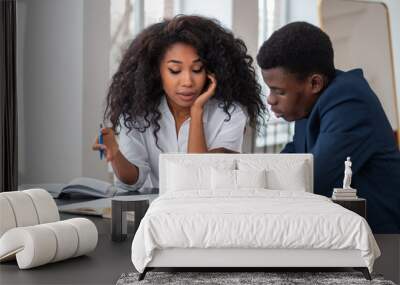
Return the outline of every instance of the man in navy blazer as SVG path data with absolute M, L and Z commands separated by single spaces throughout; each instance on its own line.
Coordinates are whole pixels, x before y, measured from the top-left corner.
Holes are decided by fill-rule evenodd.
M 295 121 L 295 131 L 293 142 L 288 143 L 282 152 L 287 153 L 312 153 L 314 157 L 314 193 L 331 197 L 333 188 L 342 187 L 345 157 L 351 156 L 353 174 L 352 187 L 357 189 L 359 197 L 367 198 L 367 219 L 374 233 L 400 233 L 400 154 L 393 131 L 378 99 L 363 76 L 362 70 L 357 69 L 346 72 L 335 70 L 333 59 L 333 48 L 328 35 L 318 28 L 305 22 L 294 22 L 279 29 L 263 44 L 257 56 L 257 61 L 262 70 L 263 78 L 270 90 L 267 102 L 277 117 L 281 117 L 288 121 Z

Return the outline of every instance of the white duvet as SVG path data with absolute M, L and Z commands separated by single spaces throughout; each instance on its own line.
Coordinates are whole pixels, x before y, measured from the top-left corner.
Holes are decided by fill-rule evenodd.
M 325 197 L 305 192 L 291 191 L 282 191 L 259 189 L 240 190 L 240 191 L 212 193 L 193 191 L 172 192 L 165 194 L 153 201 L 139 227 L 132 244 L 132 261 L 136 269 L 141 273 L 152 258 L 155 249 L 175 248 L 268 248 L 279 249 L 283 248 L 296 249 L 359 249 L 371 273 L 374 261 L 381 254 L 366 219 L 334 203 Z

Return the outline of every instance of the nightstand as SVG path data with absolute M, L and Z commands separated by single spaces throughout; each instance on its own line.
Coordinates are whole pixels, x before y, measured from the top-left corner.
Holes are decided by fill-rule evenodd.
M 366 199 L 361 198 L 357 198 L 349 200 L 332 199 L 331 197 L 331 199 L 333 202 L 338 204 L 345 208 L 350 210 L 356 213 L 366 219 L 367 214 L 366 213 Z

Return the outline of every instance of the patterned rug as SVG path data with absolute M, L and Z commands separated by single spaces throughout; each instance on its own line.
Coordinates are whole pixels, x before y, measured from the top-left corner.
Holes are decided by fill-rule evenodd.
M 269 284 L 273 285 L 282 284 L 286 285 L 299 284 L 326 284 L 330 285 L 363 284 L 396 285 L 392 281 L 384 280 L 382 276 L 378 275 L 372 275 L 373 281 L 366 280 L 361 272 L 151 272 L 147 273 L 144 280 L 138 281 L 139 273 L 132 273 L 122 274 L 116 284 L 119 285 L 128 285 L 141 284 L 139 285 L 152 284 L 162 285 L 165 284 L 179 285 L 190 284 L 214 284 L 231 285 L 235 284 L 239 285 L 254 284 Z

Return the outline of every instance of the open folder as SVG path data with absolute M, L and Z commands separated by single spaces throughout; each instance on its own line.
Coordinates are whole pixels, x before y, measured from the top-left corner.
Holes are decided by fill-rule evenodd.
M 117 193 L 117 189 L 115 186 L 108 182 L 92 178 L 84 177 L 80 177 L 74 179 L 66 184 L 61 184 L 51 183 L 39 185 L 40 184 L 32 185 L 21 185 L 20 190 L 35 188 L 42 188 L 46 190 L 51 194 L 53 198 L 58 198 L 64 194 L 67 195 L 76 194 L 98 198 L 106 198 L 113 197 Z

